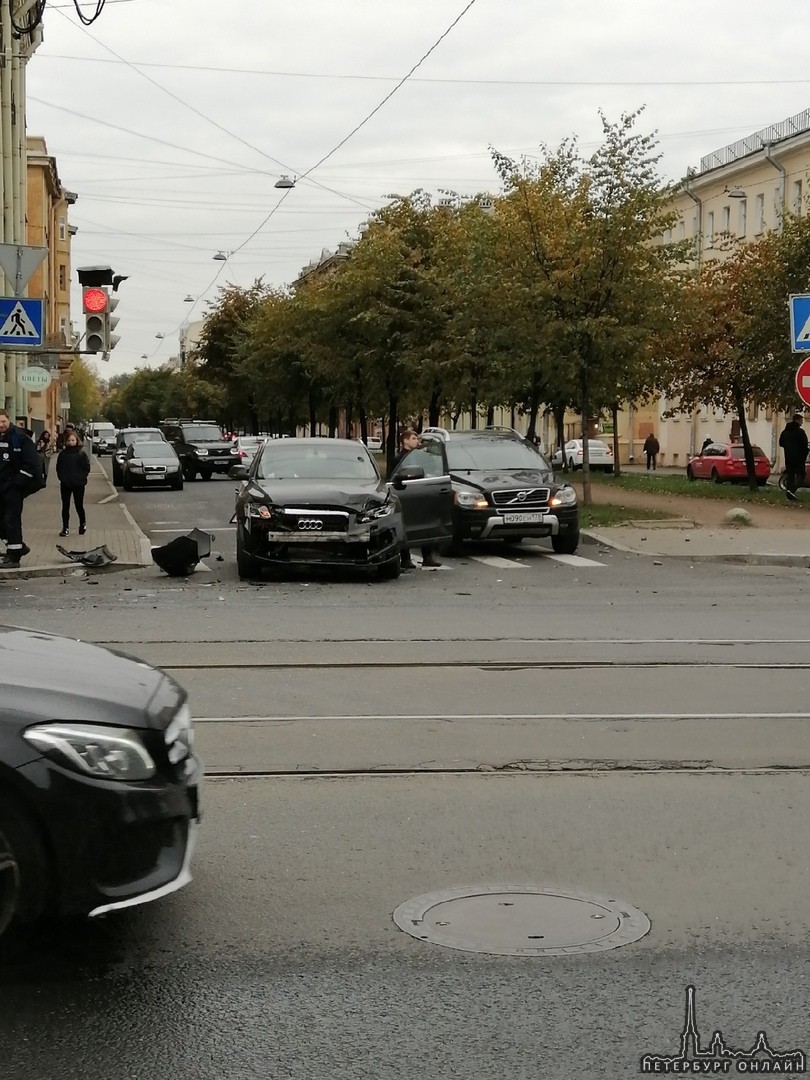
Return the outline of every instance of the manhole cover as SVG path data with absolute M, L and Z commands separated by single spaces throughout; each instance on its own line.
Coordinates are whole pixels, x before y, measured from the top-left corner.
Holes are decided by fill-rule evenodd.
M 396 925 L 411 936 L 430 943 L 459 950 L 504 955 L 570 955 L 608 950 L 636 941 L 648 933 L 651 923 L 644 913 L 619 899 L 528 885 L 491 885 L 462 887 L 434 892 L 403 903 L 392 913 Z

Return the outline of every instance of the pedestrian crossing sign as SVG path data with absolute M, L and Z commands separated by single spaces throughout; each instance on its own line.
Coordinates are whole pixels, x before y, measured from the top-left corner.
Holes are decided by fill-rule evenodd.
M 0 297 L 0 348 L 11 348 L 23 351 L 43 347 L 44 301 L 40 298 Z

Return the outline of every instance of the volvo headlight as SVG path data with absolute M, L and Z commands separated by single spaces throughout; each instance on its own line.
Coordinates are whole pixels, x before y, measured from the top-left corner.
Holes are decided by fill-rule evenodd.
M 209 452 L 204 448 L 196 448 L 195 453 L 199 456 L 207 456 Z
M 562 506 L 571 506 L 577 504 L 577 495 L 573 488 L 567 486 L 559 489 L 548 501 L 551 507 Z
M 389 500 L 370 508 L 366 508 L 359 514 L 357 519 L 358 523 L 364 524 L 384 518 L 394 513 L 396 507 L 393 501 Z
M 462 490 L 454 492 L 454 501 L 457 506 L 466 509 L 473 509 L 480 510 L 489 508 L 489 504 L 486 498 L 481 492 L 472 490 Z
M 99 725 L 67 722 L 55 722 L 27 728 L 22 736 L 45 756 L 75 771 L 101 779 L 128 781 L 146 780 L 155 775 L 156 765 L 137 732 L 132 730 Z

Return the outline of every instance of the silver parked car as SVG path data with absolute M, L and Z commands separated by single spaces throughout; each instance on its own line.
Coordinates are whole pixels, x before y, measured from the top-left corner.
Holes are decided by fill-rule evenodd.
M 122 481 L 124 490 L 131 491 L 137 486 L 169 486 L 176 490 L 183 490 L 183 474 L 179 458 L 173 446 L 166 441 L 152 440 L 132 443 L 128 448 L 124 459 Z

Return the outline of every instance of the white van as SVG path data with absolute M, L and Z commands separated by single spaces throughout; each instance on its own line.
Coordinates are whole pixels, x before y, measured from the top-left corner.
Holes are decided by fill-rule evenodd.
M 113 424 L 105 422 L 99 422 L 92 425 L 90 429 L 91 433 L 91 445 L 92 451 L 98 455 L 106 453 L 112 453 L 115 447 L 117 431 Z

